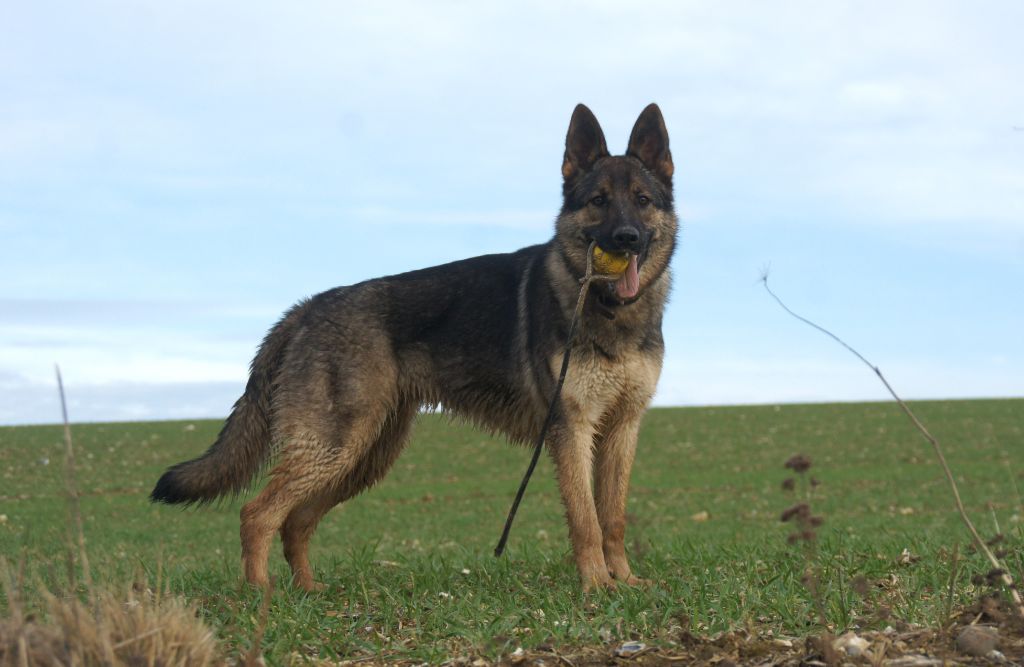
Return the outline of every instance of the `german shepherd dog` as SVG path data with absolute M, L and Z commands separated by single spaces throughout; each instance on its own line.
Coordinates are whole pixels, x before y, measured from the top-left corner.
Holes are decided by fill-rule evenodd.
M 633 127 L 625 156 L 611 156 L 596 117 L 585 105 L 576 106 L 569 125 L 562 168 L 563 202 L 552 240 L 508 254 L 487 255 L 329 290 L 298 303 L 267 333 L 253 361 L 248 382 L 214 444 L 201 457 L 170 467 L 156 484 L 150 500 L 168 503 L 205 503 L 225 494 L 242 492 L 271 459 L 275 463 L 265 489 L 241 509 L 241 539 L 245 578 L 254 585 L 268 586 L 268 557 L 275 533 L 280 533 L 295 586 L 316 588 L 308 557 L 308 542 L 325 513 L 381 480 L 401 452 L 415 416 L 423 406 L 434 406 L 522 444 L 537 438 L 554 393 L 569 326 L 593 241 L 608 252 L 629 254 L 628 266 L 616 282 L 592 282 L 574 342 L 567 378 L 546 443 L 555 463 L 573 551 L 584 590 L 642 582 L 632 573 L 624 548 L 626 497 L 641 419 L 655 390 L 663 359 L 662 315 L 670 287 L 669 265 L 678 231 L 672 192 L 673 165 L 665 123 L 657 104 L 643 110 Z

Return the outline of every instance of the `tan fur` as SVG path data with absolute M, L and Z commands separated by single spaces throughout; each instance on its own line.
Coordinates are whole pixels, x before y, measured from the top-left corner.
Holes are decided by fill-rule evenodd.
M 572 354 L 562 396 L 562 411 L 570 428 L 557 431 L 549 441 L 557 465 L 559 486 L 565 507 L 574 554 L 585 590 L 597 586 L 612 586 L 612 579 L 632 583 L 640 582 L 631 573 L 624 547 L 626 499 L 640 421 L 653 394 L 660 372 L 660 359 L 636 352 L 627 353 L 613 361 L 580 346 Z M 551 359 L 552 372 L 557 373 L 561 365 L 561 354 Z

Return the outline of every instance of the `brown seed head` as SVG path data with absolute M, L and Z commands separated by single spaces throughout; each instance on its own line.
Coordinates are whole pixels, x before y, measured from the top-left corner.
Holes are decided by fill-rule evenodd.
M 860 597 L 865 598 L 867 597 L 870 591 L 870 586 L 867 578 L 863 575 L 856 575 L 851 582 L 851 587 Z
M 783 481 L 782 486 L 783 491 L 793 491 L 795 488 L 795 478 L 788 478 Z
M 785 510 L 780 517 L 781 522 L 787 522 L 795 518 L 800 519 L 804 519 L 810 516 L 810 509 L 807 503 L 798 503 Z
M 812 592 L 816 590 L 818 582 L 818 579 L 815 572 L 809 569 L 805 570 L 801 578 L 801 582 L 806 588 Z
M 995 568 L 986 573 L 985 578 L 990 585 L 995 586 L 999 584 L 1002 576 L 1006 574 L 1006 570 L 999 568 Z
M 812 463 L 810 458 L 802 454 L 798 454 L 791 457 L 786 462 L 784 466 L 785 468 L 790 469 L 799 474 L 803 474 L 811 467 Z

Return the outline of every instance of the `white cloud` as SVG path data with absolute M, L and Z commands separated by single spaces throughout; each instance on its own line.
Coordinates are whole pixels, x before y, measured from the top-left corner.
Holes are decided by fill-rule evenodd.
M 667 361 L 654 403 L 661 406 L 682 405 L 801 403 L 844 401 L 890 401 L 892 397 L 872 372 L 851 356 L 847 362 L 845 352 L 837 348 L 835 356 L 821 357 L 808 355 L 783 358 L 743 357 L 696 359 L 689 356 L 676 356 Z M 933 362 L 919 360 L 897 361 L 882 365 L 881 370 L 899 395 L 906 400 L 977 398 L 989 398 L 999 396 L 1024 396 L 1024 365 L 997 360 L 971 364 L 946 359 Z
M 123 382 L 104 384 L 78 382 L 65 378 L 65 389 L 69 418 L 72 422 L 95 421 L 119 421 L 212 418 L 224 418 L 244 388 L 244 382 L 232 383 L 137 383 Z M 35 424 L 59 422 L 62 416 L 55 379 L 48 382 L 21 381 L 15 386 L 0 385 L 1 389 L 18 399 L 0 401 L 0 424 Z
M 382 206 L 367 206 L 350 210 L 345 217 L 351 223 L 365 221 L 380 225 L 398 225 L 415 224 L 436 226 L 442 228 L 452 226 L 504 227 L 522 230 L 551 230 L 558 210 L 554 209 L 519 210 L 509 209 L 430 211 L 419 211 L 412 209 L 399 209 Z
M 851 81 L 842 85 L 839 92 L 840 101 L 845 105 L 849 105 L 853 110 L 875 114 L 889 114 L 906 111 L 910 96 L 906 86 L 900 83 L 877 80 L 873 81 Z
M 139 327 L 61 327 L 34 325 L 0 325 L 0 369 L 37 383 L 48 381 L 52 377 L 54 364 L 59 362 L 69 380 L 94 383 L 129 382 L 165 383 L 182 382 L 218 382 L 244 379 L 247 375 L 247 366 L 258 342 L 258 333 L 250 343 L 206 337 L 201 333 Z

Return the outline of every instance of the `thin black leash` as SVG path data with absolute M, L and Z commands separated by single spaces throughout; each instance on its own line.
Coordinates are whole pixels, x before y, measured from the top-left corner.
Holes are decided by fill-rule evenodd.
M 595 280 L 616 280 L 618 276 L 611 276 L 593 273 L 593 252 L 597 241 L 592 241 L 588 249 L 586 273 L 580 281 L 581 287 L 575 309 L 569 328 L 557 384 L 550 403 L 547 415 L 535 445 L 532 457 L 509 512 L 501 537 L 494 551 L 496 557 L 501 556 L 506 546 L 513 521 L 530 479 L 539 460 L 548 431 L 553 421 L 556 407 L 559 401 L 567 372 L 576 329 L 590 284 Z

